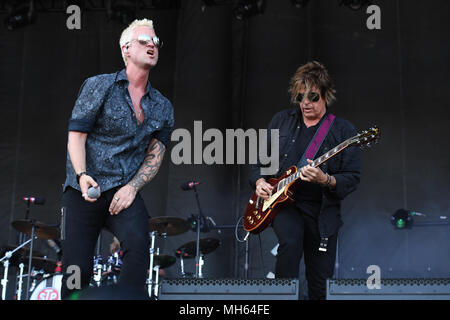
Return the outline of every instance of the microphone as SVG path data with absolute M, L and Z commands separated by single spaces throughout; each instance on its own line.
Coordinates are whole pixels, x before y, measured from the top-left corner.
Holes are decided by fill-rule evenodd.
M 89 198 L 94 199 L 99 198 L 101 193 L 99 188 L 90 187 L 88 190 L 87 194 Z
M 23 197 L 23 200 L 27 202 L 36 204 L 37 205 L 43 205 L 45 203 L 46 199 L 43 197 Z
M 186 191 L 194 189 L 194 187 L 200 184 L 200 182 L 192 181 L 188 181 L 190 182 L 186 182 L 182 184 L 180 185 L 182 186 L 180 186 L 182 190 Z

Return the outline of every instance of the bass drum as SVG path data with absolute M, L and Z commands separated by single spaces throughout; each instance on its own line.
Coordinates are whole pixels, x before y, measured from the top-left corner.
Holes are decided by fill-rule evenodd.
M 47 278 L 41 281 L 36 287 L 31 295 L 30 300 L 61 300 L 61 294 L 60 296 L 61 289 L 62 277 L 61 273 Z

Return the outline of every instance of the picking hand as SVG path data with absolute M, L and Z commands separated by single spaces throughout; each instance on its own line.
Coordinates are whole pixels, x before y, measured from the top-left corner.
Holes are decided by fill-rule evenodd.
M 261 178 L 257 180 L 256 185 L 256 189 L 255 191 L 257 195 L 261 198 L 265 200 L 269 199 L 272 194 L 273 186 L 268 183 L 264 178 Z

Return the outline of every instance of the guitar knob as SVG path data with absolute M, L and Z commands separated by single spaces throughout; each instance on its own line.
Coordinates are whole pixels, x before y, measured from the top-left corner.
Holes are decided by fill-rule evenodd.
M 257 214 L 256 217 L 259 221 L 261 219 L 261 215 L 259 214 Z

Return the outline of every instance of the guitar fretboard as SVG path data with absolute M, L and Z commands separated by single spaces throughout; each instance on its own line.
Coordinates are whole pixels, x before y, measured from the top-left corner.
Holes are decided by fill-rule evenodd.
M 334 148 L 330 150 L 318 158 L 314 160 L 311 164 L 311 166 L 316 167 L 320 166 L 322 164 L 349 146 L 351 143 L 352 138 L 343 142 Z M 288 185 L 299 178 L 300 176 L 300 172 L 299 170 L 285 178 L 280 181 L 279 182 L 277 186 L 277 191 L 283 189 Z

